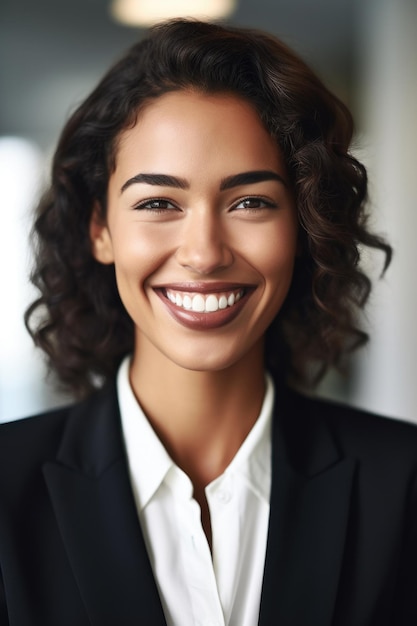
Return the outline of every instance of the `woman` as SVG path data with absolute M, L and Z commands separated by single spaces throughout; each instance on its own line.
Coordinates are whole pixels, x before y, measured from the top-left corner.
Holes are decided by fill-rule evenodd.
M 407 625 L 417 620 L 416 428 L 293 392 L 287 384 L 314 383 L 328 366 L 339 366 L 345 353 L 367 340 L 355 321 L 370 292 L 370 281 L 358 265 L 360 245 L 383 251 L 388 266 L 391 248 L 366 228 L 366 172 L 348 152 L 353 126 L 348 110 L 289 49 L 267 34 L 178 19 L 158 26 L 113 67 L 66 124 L 54 158 L 51 187 L 40 206 L 36 226 L 38 249 L 34 281 L 41 293 L 25 317 L 34 341 L 47 353 L 50 366 L 64 384 L 84 398 L 79 404 L 1 427 L 2 464 L 0 545 L 2 625 L 177 625 L 204 624 L 306 626 Z

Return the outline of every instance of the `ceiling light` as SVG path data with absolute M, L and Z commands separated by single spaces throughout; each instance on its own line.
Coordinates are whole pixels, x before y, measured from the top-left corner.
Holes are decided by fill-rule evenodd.
M 236 6 L 236 0 L 114 0 L 111 10 L 113 17 L 118 21 L 131 26 L 143 26 L 147 27 L 164 20 L 177 17 L 190 17 L 208 21 L 225 18 L 231 15 Z

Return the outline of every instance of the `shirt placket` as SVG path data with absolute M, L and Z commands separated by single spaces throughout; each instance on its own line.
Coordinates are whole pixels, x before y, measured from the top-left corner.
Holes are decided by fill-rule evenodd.
M 188 496 L 182 488 L 179 497 L 175 498 L 176 504 L 176 512 L 180 537 L 183 568 L 185 575 L 185 583 L 189 590 L 194 622 L 195 626 L 226 626 L 216 580 L 210 549 L 201 522 L 201 512 L 199 506 L 187 489 Z M 182 479 L 189 480 L 184 475 Z

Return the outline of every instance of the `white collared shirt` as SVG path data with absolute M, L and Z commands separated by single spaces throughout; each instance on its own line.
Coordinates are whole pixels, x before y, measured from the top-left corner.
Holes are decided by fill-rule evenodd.
M 255 626 L 258 622 L 268 526 L 271 477 L 271 428 L 274 391 L 271 379 L 267 375 L 267 389 L 259 417 L 237 453 L 223 474 L 209 484 L 205 491 L 210 513 L 212 532 L 212 554 L 201 523 L 199 504 L 193 499 L 193 486 L 187 475 L 173 462 L 149 423 L 134 395 L 129 382 L 129 357 L 120 366 L 117 383 L 123 433 L 132 488 L 144 537 L 168 626 Z

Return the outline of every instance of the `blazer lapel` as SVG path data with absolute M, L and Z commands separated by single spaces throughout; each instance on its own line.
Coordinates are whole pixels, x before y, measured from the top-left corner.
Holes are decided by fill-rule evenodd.
M 112 626 L 121 622 L 126 626 L 167 626 L 139 523 L 131 491 L 120 428 L 120 421 L 115 388 L 102 392 L 74 410 L 69 420 L 56 461 L 45 465 L 44 474 L 63 541 L 92 626 Z M 353 460 L 341 460 L 327 427 L 317 416 L 309 414 L 308 401 L 301 407 L 284 395 L 277 395 L 280 414 L 276 416 L 273 439 L 273 467 L 270 520 L 259 626 L 331 626 L 343 555 L 349 510 L 351 487 L 355 464 Z
M 341 460 L 325 424 L 308 410 L 308 400 L 303 407 L 297 406 L 287 399 L 279 398 L 279 415 L 276 414 L 273 443 L 273 468 L 269 530 L 259 626 L 271 626 L 277 624 L 281 626 L 331 626 L 344 550 L 349 511 L 351 488 L 355 465 L 352 459 Z
M 118 417 L 118 410 L 115 389 L 100 393 L 91 400 L 77 408 L 71 416 L 55 463 L 47 463 L 44 468 L 44 474 L 63 541 L 92 626 L 112 626 L 121 622 L 125 625 L 165 626 L 166 624 L 130 488 Z

